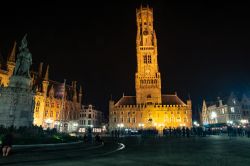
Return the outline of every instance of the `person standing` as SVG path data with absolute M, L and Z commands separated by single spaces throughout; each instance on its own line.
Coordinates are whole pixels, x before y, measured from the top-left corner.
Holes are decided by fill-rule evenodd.
M 3 138 L 2 143 L 2 152 L 4 157 L 8 156 L 11 150 L 13 141 L 13 136 L 12 132 L 7 133 Z

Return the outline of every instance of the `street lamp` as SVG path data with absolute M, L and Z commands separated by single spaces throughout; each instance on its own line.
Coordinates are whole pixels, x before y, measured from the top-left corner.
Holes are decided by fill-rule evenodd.
M 200 126 L 197 121 L 194 121 L 194 125 L 197 127 L 199 127 Z

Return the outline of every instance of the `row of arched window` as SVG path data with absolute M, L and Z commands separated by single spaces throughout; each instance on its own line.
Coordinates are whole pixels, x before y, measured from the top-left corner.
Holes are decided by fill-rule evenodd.
M 157 84 L 157 79 L 152 79 L 150 80 L 140 80 L 140 84 Z

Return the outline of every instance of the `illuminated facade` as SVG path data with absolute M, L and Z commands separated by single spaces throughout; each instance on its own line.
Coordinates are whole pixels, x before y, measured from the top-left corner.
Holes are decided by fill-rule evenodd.
M 82 95 L 82 88 L 80 87 L 78 92 L 77 90 L 76 81 L 72 81 L 72 85 L 69 85 L 51 80 L 49 80 L 49 67 L 48 65 L 44 77 L 42 77 L 42 68 L 43 64 L 41 62 L 38 74 L 33 73 L 33 86 L 36 90 L 35 100 L 34 119 L 34 125 L 42 126 L 45 128 L 59 128 L 59 123 L 64 126 L 61 129 L 66 130 L 70 128 L 69 124 L 78 123 L 79 114 L 81 109 Z
M 9 80 L 13 73 L 15 66 L 16 47 L 16 43 L 15 41 L 13 48 L 11 52 L 8 56 L 7 61 L 7 62 L 6 66 L 3 60 L 3 58 L 0 54 L 0 86 L 7 87 L 9 83 Z
M 242 124 L 249 123 L 250 121 L 250 98 L 245 95 L 244 94 L 240 100 L 232 92 L 229 97 L 224 99 L 225 100 L 220 99 L 216 102 L 211 102 L 207 103 L 205 100 L 203 101 L 202 114 L 202 121 L 204 125 L 208 124 L 223 123 L 238 124 Z
M 77 91 L 76 81 L 72 81 L 72 85 L 64 85 L 64 83 L 57 82 L 49 79 L 49 69 L 48 65 L 46 71 L 43 78 L 43 65 L 41 62 L 40 64 L 38 73 L 31 71 L 32 83 L 32 87 L 35 92 L 34 120 L 33 123 L 35 125 L 41 126 L 44 128 L 59 128 L 59 124 L 61 124 L 60 130 L 66 131 L 71 127 L 68 125 L 79 121 L 79 116 L 81 108 L 82 98 L 82 90 L 81 86 Z M 7 59 L 7 64 L 0 60 L 0 85 L 4 87 L 8 87 L 9 85 L 10 78 L 13 74 L 15 66 L 16 48 L 16 42 L 10 54 Z
M 89 105 L 87 106 L 83 106 L 83 107 L 80 113 L 79 122 L 79 126 L 87 128 L 88 127 L 101 127 L 102 124 L 101 124 L 103 117 L 103 115 L 101 111 L 95 109 L 93 105 Z
M 137 60 L 137 71 L 135 75 L 135 82 L 136 96 L 123 96 L 118 102 L 110 101 L 109 106 L 109 126 L 111 130 L 116 129 L 121 127 L 137 129 L 142 128 L 156 128 L 161 130 L 166 127 L 180 127 L 182 126 L 191 127 L 192 123 L 192 118 L 191 101 L 189 100 L 185 103 L 175 94 L 169 94 L 165 95 L 161 93 L 161 76 L 159 70 L 157 56 L 158 53 L 157 48 L 157 41 L 156 34 L 153 27 L 153 9 L 142 7 L 136 11 L 137 25 L 137 36 L 136 40 Z
M 240 103 L 234 95 L 232 92 L 228 99 L 227 98 L 223 104 L 223 100 L 219 98 L 217 102 L 208 103 L 207 104 L 205 100 L 203 101 L 202 112 L 202 121 L 203 125 L 221 123 L 232 123 L 230 124 L 236 123 L 240 123 L 241 119 L 241 114 Z

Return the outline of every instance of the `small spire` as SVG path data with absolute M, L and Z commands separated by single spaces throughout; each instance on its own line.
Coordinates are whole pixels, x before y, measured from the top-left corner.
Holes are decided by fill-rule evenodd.
M 123 98 L 125 96 L 123 91 Z
M 50 97 L 54 97 L 54 89 L 53 84 L 50 89 L 49 94 Z
M 36 86 L 36 92 L 40 91 L 39 90 L 39 88 L 37 84 Z
M 175 94 L 177 97 L 177 92 L 175 90 Z
M 15 63 L 16 49 L 16 44 L 17 44 L 15 40 L 13 48 L 9 56 L 7 61 L 10 62 L 14 62 Z
M 83 95 L 82 94 L 82 86 L 80 84 L 79 94 Z
M 47 81 L 49 80 L 49 66 L 48 64 L 45 75 L 44 80 Z
M 38 77 L 41 78 L 42 76 L 42 74 L 43 62 L 40 62 L 38 74 Z
M 73 81 L 73 84 L 74 96 L 77 96 L 76 83 L 78 81 Z

